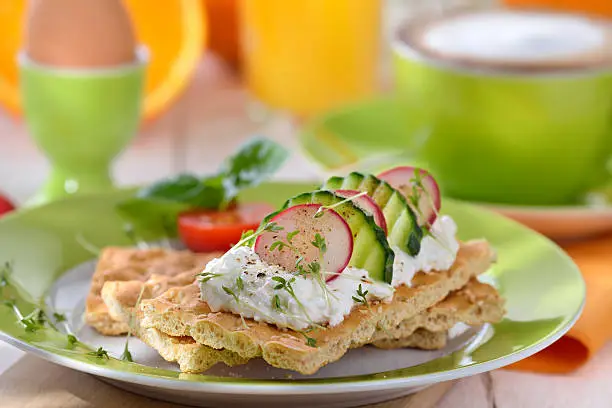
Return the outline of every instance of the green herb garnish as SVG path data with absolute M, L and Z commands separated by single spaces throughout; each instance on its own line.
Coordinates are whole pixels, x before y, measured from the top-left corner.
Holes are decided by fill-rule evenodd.
M 122 355 L 121 354 L 120 358 L 122 361 L 133 362 L 133 359 L 131 353 L 127 347 L 124 347 L 124 349 Z
M 0 291 L 4 288 L 9 285 L 8 277 L 12 271 L 12 263 L 10 262 L 5 262 L 0 269 Z
M 278 294 L 275 294 L 272 299 L 272 308 L 277 311 L 280 312 L 282 312 L 283 311 L 281 303 L 281 300 Z
M 248 230 L 242 232 L 239 242 L 242 242 L 244 246 L 253 246 L 255 242 L 255 231 L 253 230 Z
M 254 242 L 256 238 L 266 232 L 278 232 L 284 229 L 275 222 L 268 222 L 263 224 L 254 232 L 246 234 L 246 237 L 243 232 L 243 238 L 237 243 L 233 246 L 231 250 L 238 247 L 247 245 L 251 246 Z
M 360 283 L 356 292 L 356 296 L 352 296 L 353 301 L 357 303 L 361 304 L 367 307 L 370 312 L 372 312 L 372 308 L 368 302 L 366 297 L 368 293 L 368 290 L 363 290 L 362 284 Z M 393 337 L 389 331 L 383 326 L 379 324 L 377 324 L 377 328 L 379 328 L 386 333 L 389 338 L 393 338 Z
M 308 319 L 309 323 L 314 324 L 314 323 L 307 312 L 305 308 L 301 302 L 296 295 L 294 289 L 292 285 L 295 281 L 295 276 L 288 280 L 280 276 L 275 276 L 271 278 L 278 284 L 273 288 L 276 290 L 285 290 L 295 301 L 298 306 L 301 310 L 304 315 Z
M 367 306 L 368 302 L 366 296 L 368 294 L 368 290 L 363 291 L 362 284 L 360 283 L 356 292 L 357 296 L 352 296 L 352 298 L 356 303 L 360 303 Z
M 133 309 L 132 313 L 129 318 L 128 331 L 124 345 L 124 349 L 120 358 L 123 361 L 134 362 L 130 351 L 129 350 L 129 342 L 132 332 L 134 324 L 134 317 L 135 312 L 139 307 L 144 292 L 146 288 L 146 284 L 143 284 L 140 291 Z
M 302 332 L 302 334 L 305 338 L 306 340 L 306 344 L 310 347 L 316 348 L 317 346 L 317 344 L 316 339 L 313 338 L 308 336 L 306 333 Z
M 107 351 L 102 347 L 98 347 L 98 349 L 94 351 L 86 353 L 86 355 L 93 356 L 100 359 L 110 359 L 110 358 Z
M 57 323 L 66 322 L 67 320 L 66 316 L 64 314 L 55 312 L 54 311 L 53 316 L 54 318 Z
M 361 192 L 351 197 L 347 198 L 346 198 L 336 203 L 330 205 L 326 205 L 320 206 L 314 215 L 314 218 L 319 218 L 323 216 L 325 210 L 332 210 L 336 207 L 341 205 L 345 203 L 356 199 L 365 195 L 367 195 L 367 192 Z
M 280 276 L 275 276 L 271 279 L 278 283 L 277 284 L 274 288 L 275 290 L 286 289 L 288 284 L 288 281 L 284 278 Z M 289 282 L 289 286 L 290 288 L 290 284 Z M 295 279 L 293 278 L 292 278 L 293 280 Z M 293 290 L 291 289 L 290 289 L 291 291 Z
M 203 283 L 208 281 L 216 277 L 222 276 L 222 274 L 207 272 L 203 272 L 196 275 L 199 277 L 199 281 Z
M 298 269 L 303 261 L 304 261 L 304 256 L 302 256 L 300 255 L 296 260 L 295 264 L 295 268 Z
M 234 201 L 240 191 L 257 185 L 271 176 L 279 169 L 288 157 L 288 150 L 276 143 L 266 138 L 253 138 L 241 146 L 233 155 L 228 158 L 215 174 L 201 177 L 191 174 L 183 174 L 157 182 L 139 190 L 134 197 L 118 204 L 118 209 L 121 215 L 137 227 L 142 227 L 148 231 L 158 225 L 160 234 L 167 233 L 170 227 L 173 236 L 176 232 L 176 218 L 180 212 L 195 209 L 206 209 L 223 210 Z
M 222 288 L 226 294 L 227 294 L 233 297 L 236 303 L 238 304 L 240 303 L 238 295 L 231 289 L 228 287 L 224 285 L 223 284 Z
M 34 333 L 40 330 L 51 328 L 56 332 L 61 333 L 41 306 L 34 309 L 27 316 L 23 314 L 17 305 L 15 299 L 9 298 L 10 299 L 3 298 L 1 301 L 3 305 L 11 309 L 16 318 L 16 322 L 20 324 L 26 332 Z M 6 262 L 0 269 L 0 289 L 6 288 L 9 284 L 7 277 L 11 274 L 13 265 L 11 262 Z M 66 336 L 67 344 L 66 348 L 71 349 L 80 342 L 74 334 L 68 333 Z M 101 347 L 96 350 L 85 354 L 101 358 L 109 359 L 108 352 Z M 53 316 L 54 320 L 58 323 L 67 321 L 66 315 L 54 311 Z M 0 297 L 6 296 L 1 289 L 0 290 Z
M 241 276 L 238 276 L 236 279 L 236 286 L 240 292 L 241 291 L 244 289 L 244 284 L 243 280 Z
M 321 233 L 316 233 L 315 236 L 315 240 L 311 242 L 314 247 L 319 249 L 321 254 L 321 255 L 325 253 L 327 249 L 326 243 L 324 238 L 319 234 Z
M 77 337 L 72 334 L 69 334 L 65 337 L 67 337 L 67 339 L 69 346 L 73 346 L 77 344 L 78 342 L 78 341 Z
M 292 240 L 296 235 L 300 233 L 300 231 L 298 230 L 293 230 L 295 231 L 288 232 L 286 236 L 287 242 L 290 244 L 292 244 Z
M 24 327 L 27 332 L 35 332 L 45 327 L 42 325 L 35 321 L 35 319 L 31 317 L 28 318 L 24 318 L 20 320 L 20 321 Z
M 240 304 L 241 303 L 239 297 L 239 295 L 232 289 L 224 285 L 223 284 L 222 288 L 226 294 L 232 296 L 236 303 L 236 304 Z M 245 329 L 249 329 L 249 327 L 245 320 L 243 314 L 239 313 L 243 326 Z M 236 286 L 241 285 L 242 289 L 244 287 L 244 283 L 240 277 L 239 276 L 236 280 Z M 245 306 L 249 306 L 246 304 L 245 302 Z
M 274 252 L 276 250 L 281 251 L 285 248 L 287 247 L 291 247 L 291 245 L 284 242 L 280 240 L 276 240 L 278 241 L 275 241 L 270 245 L 269 250 L 270 252 Z

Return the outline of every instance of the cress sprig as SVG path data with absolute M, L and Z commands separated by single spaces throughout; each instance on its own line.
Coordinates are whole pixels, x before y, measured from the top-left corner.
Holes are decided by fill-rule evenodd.
M 352 298 L 354 302 L 366 306 L 369 311 L 373 313 L 371 306 L 366 297 L 369 292 L 368 290 L 364 290 L 360 282 L 356 291 L 356 295 L 353 295 Z M 379 328 L 386 333 L 389 338 L 393 338 L 392 334 L 383 326 L 377 323 L 377 328 Z
M 133 358 L 131 353 L 129 349 L 129 342 L 134 326 L 135 315 L 137 312 L 141 302 L 143 294 L 146 288 L 146 284 L 143 283 L 132 312 L 129 317 L 128 324 L 128 331 L 127 333 L 123 351 L 120 358 L 123 361 L 133 362 Z
M 6 288 L 10 286 L 10 276 L 13 271 L 13 262 L 5 262 L 0 268 L 0 297 L 2 300 L 2 305 L 10 309 L 16 317 L 16 321 L 26 332 L 33 333 L 50 328 L 56 332 L 61 333 L 55 323 L 59 323 L 66 325 L 67 318 L 63 313 L 53 312 L 54 323 L 49 317 L 42 307 L 37 307 L 25 316 L 13 298 L 6 298 Z M 77 337 L 72 333 L 68 332 L 66 335 L 67 344 L 65 350 L 70 350 L 78 345 L 84 347 L 88 346 L 79 341 Z M 109 358 L 108 353 L 103 347 L 98 347 L 97 351 L 91 351 L 84 354 L 91 355 L 100 358 Z M 69 330 L 67 326 L 65 330 Z
M 321 269 L 322 257 L 327 250 L 327 246 L 325 241 L 321 234 L 316 233 L 314 239 L 311 243 L 315 248 L 319 249 L 319 261 L 313 261 L 305 265 L 303 264 L 304 258 L 299 249 L 294 246 L 292 241 L 294 237 L 300 233 L 299 229 L 287 233 L 285 241 L 278 239 L 271 244 L 269 249 L 271 252 L 275 250 L 281 251 L 281 250 L 286 248 L 296 254 L 297 258 L 295 263 L 295 267 L 298 276 L 311 277 L 316 280 L 323 291 L 327 303 L 330 304 L 329 296 L 334 296 L 327 286 Z
M 322 217 L 325 211 L 328 210 L 332 210 L 337 207 L 343 204 L 354 200 L 360 197 L 367 195 L 367 192 L 361 192 L 355 195 L 344 199 L 336 203 L 329 205 L 321 205 L 315 213 L 313 218 L 318 218 Z

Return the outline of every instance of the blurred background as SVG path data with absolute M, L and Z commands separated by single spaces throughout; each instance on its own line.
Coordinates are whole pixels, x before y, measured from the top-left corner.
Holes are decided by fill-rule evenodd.
M 468 62 L 459 59 L 460 47 L 441 56 L 436 54 L 436 40 L 419 34 L 419 21 L 441 21 L 458 10 L 511 8 L 549 13 L 570 13 L 600 29 L 606 42 L 612 38 L 606 19 L 612 17 L 612 2 L 605 0 L 508 0 L 502 1 L 354 0 L 166 0 L 161 4 L 144 0 L 100 1 L 100 10 L 75 7 L 70 0 L 1 0 L 0 9 L 0 190 L 19 204 L 28 201 L 46 180 L 56 157 L 71 161 L 65 153 L 72 145 L 62 135 L 66 130 L 54 122 L 67 123 L 69 114 L 81 115 L 75 110 L 60 111 L 48 79 L 43 80 L 37 68 L 87 72 L 132 64 L 137 43 L 146 46 L 146 77 L 136 132 L 126 131 L 125 150 L 120 142 L 112 152 L 119 155 L 111 170 L 117 185 L 141 184 L 183 171 L 205 172 L 215 168 L 242 141 L 257 132 L 290 146 L 295 155 L 280 176 L 293 179 L 316 179 L 327 173 L 355 168 L 367 169 L 409 160 L 429 164 L 447 194 L 472 201 L 536 205 L 563 205 L 581 203 L 588 188 L 605 184 L 607 177 L 585 169 L 603 163 L 611 138 L 608 127 L 612 91 L 608 71 L 587 83 L 557 83 L 554 90 L 538 88 L 544 75 L 584 74 L 610 67 L 609 53 L 588 42 L 590 33 L 574 21 L 548 24 L 546 17 L 537 21 L 506 19 L 500 28 L 474 21 L 477 37 L 487 38 L 487 30 L 525 32 L 524 54 L 486 56 L 486 40 L 481 55 L 467 31 L 459 34 L 473 50 Z M 570 58 L 542 60 L 525 58 L 533 49 L 552 49 L 565 40 Z M 466 146 L 466 134 L 486 140 L 514 140 L 522 133 L 531 150 L 481 142 Z M 91 150 L 105 150 L 105 136 L 88 136 L 89 130 L 81 130 L 78 137 Z M 577 129 L 584 130 L 584 123 L 595 123 L 580 143 L 590 149 L 577 147 Z M 572 29 L 584 34 L 584 44 L 572 46 Z M 432 73 L 430 68 L 449 63 L 454 79 L 447 76 L 448 68 Z M 474 157 L 485 157 L 480 167 L 469 165 Z M 567 95 L 583 95 L 569 107 Z M 447 165 L 430 162 L 432 156 L 443 157 Z M 20 70 L 17 56 L 21 50 L 26 62 Z M 577 157 L 575 165 L 565 158 L 570 150 Z M 500 88 L 524 88 L 521 95 Z M 97 127 L 86 118 L 82 129 Z M 58 92 L 66 94 L 71 86 L 63 84 Z M 540 105 L 524 108 L 535 97 Z M 484 167 L 496 176 L 482 177 Z M 597 105 L 584 114 L 585 103 Z M 20 77 L 27 77 L 26 86 L 20 86 Z M 89 171 L 82 162 L 76 170 Z M 533 163 L 550 170 L 538 171 Z M 406 37 L 397 37 L 401 26 Z M 552 186 L 544 195 L 542 185 Z M 518 74 L 523 84 L 514 84 Z M 493 76 L 493 83 L 481 82 Z M 434 106 L 425 113 L 422 106 Z M 536 122 L 534 111 L 542 114 Z M 564 162 L 564 169 L 553 168 Z M 515 133 L 507 133 L 515 125 Z

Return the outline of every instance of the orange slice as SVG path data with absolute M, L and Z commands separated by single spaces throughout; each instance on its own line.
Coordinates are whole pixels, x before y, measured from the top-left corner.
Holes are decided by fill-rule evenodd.
M 16 62 L 16 55 L 22 44 L 23 21 L 25 13 L 25 0 L 8 1 L 0 2 L 0 27 L 2 27 L 3 38 L 0 42 L 0 104 L 5 107 L 12 113 L 17 114 L 20 110 L 20 98 L 18 88 L 18 79 L 19 77 Z
M 160 4 L 154 4 L 149 0 L 124 0 L 132 18 L 139 41 L 147 46 L 150 58 L 143 107 L 143 118 L 148 119 L 153 118 L 169 107 L 187 86 L 196 69 L 201 57 L 206 37 L 205 30 L 206 19 L 202 17 L 204 13 L 200 0 L 167 0 Z M 18 71 L 16 65 L 16 54 L 22 46 L 22 35 L 26 9 L 26 0 L 0 1 L 0 27 L 2 27 L 3 39 L 0 43 L 0 104 L 15 114 L 21 114 L 21 105 L 18 84 Z

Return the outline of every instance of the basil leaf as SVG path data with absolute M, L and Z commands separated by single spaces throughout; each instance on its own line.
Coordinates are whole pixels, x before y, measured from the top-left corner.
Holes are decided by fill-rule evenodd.
M 223 183 L 225 190 L 225 201 L 228 202 L 235 198 L 242 189 L 256 186 L 274 174 L 284 163 L 288 157 L 288 151 L 280 145 L 268 139 L 256 137 L 243 144 L 235 154 L 228 158 L 222 167 L 220 173 L 224 176 Z
M 178 176 L 160 181 L 143 188 L 137 193 L 137 197 L 143 199 L 149 199 L 167 201 L 171 201 L 201 208 L 214 209 L 218 208 L 223 201 L 224 197 L 224 192 L 221 176 L 214 176 L 201 180 L 190 174 L 180 174 Z
M 131 223 L 136 231 L 155 234 L 176 233 L 176 220 L 179 213 L 195 208 L 208 209 L 222 209 L 232 202 L 242 189 L 255 186 L 275 173 L 289 156 L 287 150 L 275 142 L 262 138 L 254 138 L 241 146 L 237 152 L 226 160 L 218 173 L 201 178 L 186 173 L 156 182 L 139 190 L 135 197 L 118 204 L 118 211 L 127 222 Z

